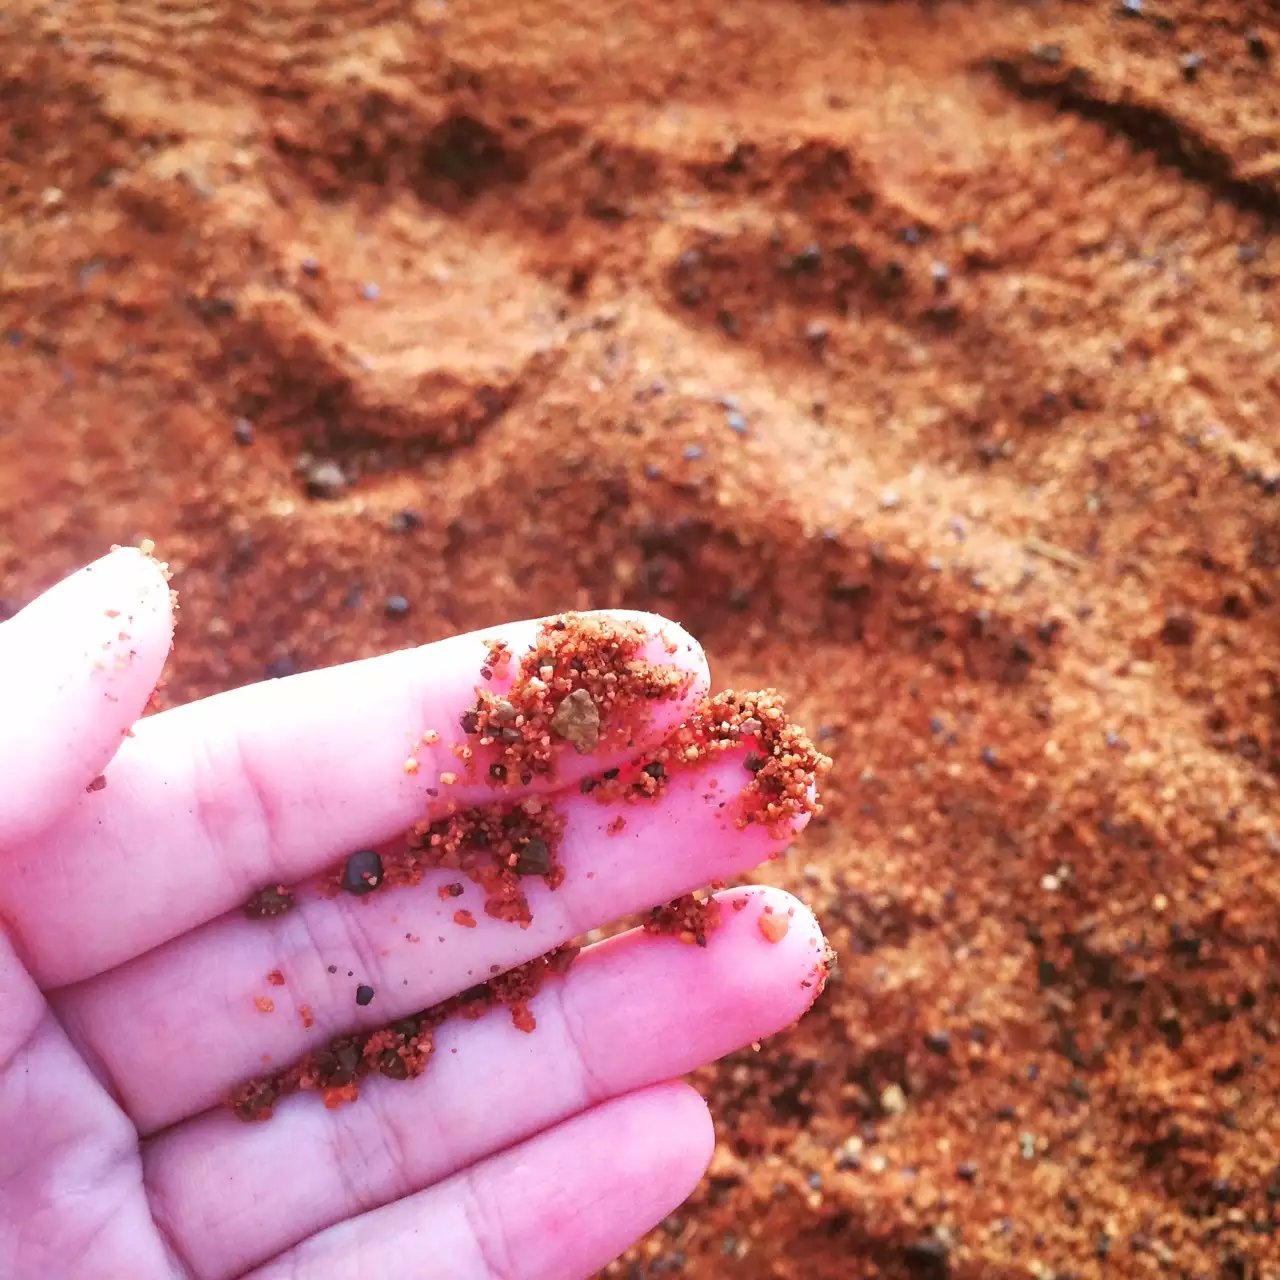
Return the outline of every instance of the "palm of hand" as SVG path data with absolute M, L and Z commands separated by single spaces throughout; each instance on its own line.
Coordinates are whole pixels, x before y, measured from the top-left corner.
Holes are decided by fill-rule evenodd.
M 500 1012 L 440 1029 L 428 1072 L 408 1084 L 372 1078 L 357 1104 L 329 1111 L 310 1098 L 291 1100 L 268 1125 L 243 1125 L 217 1104 L 229 1088 L 269 1063 L 282 1067 L 327 1036 L 400 1018 L 563 943 L 584 930 L 754 865 L 778 846 L 762 830 L 732 831 L 709 796 L 707 773 L 738 786 L 741 762 L 719 762 L 685 781 L 614 840 L 603 833 L 610 814 L 568 796 L 564 886 L 538 895 L 527 930 L 484 918 L 465 931 L 451 922 L 459 903 L 426 891 L 305 900 L 279 921 L 249 922 L 235 908 L 262 884 L 300 882 L 363 844 L 388 838 L 420 815 L 435 764 L 404 774 L 406 720 L 453 726 L 471 691 L 480 643 L 473 636 L 236 692 L 134 723 L 160 674 L 171 640 L 169 592 L 154 563 L 125 550 L 75 575 L 0 629 L 7 787 L 0 797 L 0 1274 L 10 1277 L 434 1276 L 545 1280 L 590 1274 L 678 1204 L 701 1176 L 713 1143 L 705 1104 L 674 1077 L 793 1021 L 813 998 L 822 940 L 805 908 L 775 891 L 736 891 L 752 909 L 731 911 L 705 950 L 632 932 L 586 950 L 568 976 L 537 997 L 538 1033 L 525 1036 Z M 793 923 L 781 942 L 768 942 L 757 925 L 766 906 Z M 681 661 L 706 681 L 698 647 L 672 627 Z M 359 1009 L 351 999 L 357 980 L 376 986 L 376 1004 Z M 563 785 L 612 762 L 583 758 Z M 520 623 L 500 630 L 519 648 L 533 632 Z M 252 996 L 270 991 L 275 1011 L 264 1015 Z M 458 799 L 481 802 L 486 788 L 471 785 Z M 672 705 L 654 735 L 682 713 Z M 106 768 L 106 788 L 85 789 Z

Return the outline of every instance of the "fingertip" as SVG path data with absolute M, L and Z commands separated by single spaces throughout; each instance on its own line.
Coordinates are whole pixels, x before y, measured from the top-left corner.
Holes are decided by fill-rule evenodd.
M 827 977 L 827 943 L 821 927 L 812 911 L 800 900 L 782 889 L 756 884 L 716 894 L 723 924 L 719 937 L 712 935 L 711 942 L 730 951 L 736 981 L 754 1000 L 771 1011 L 775 1029 L 785 1026 L 806 1012 L 822 989 Z
M 631 1111 L 627 1118 L 637 1150 L 649 1152 L 670 1180 L 678 1203 L 688 1196 L 702 1176 L 713 1154 L 716 1140 L 713 1120 L 707 1103 L 698 1091 L 684 1081 L 673 1081 L 649 1087 L 618 1101 Z
M 708 660 L 700 642 L 679 623 L 662 615 L 646 611 L 610 610 L 606 615 L 621 621 L 629 621 L 641 626 L 650 637 L 643 649 L 643 657 L 654 663 L 675 665 L 689 672 L 693 677 L 693 691 L 701 695 L 711 686 Z
M 170 587 L 168 568 L 147 550 L 133 547 L 117 547 L 66 581 L 70 583 L 80 578 L 74 598 L 69 593 L 66 603 L 69 621 L 73 620 L 90 642 L 88 656 L 110 690 L 109 697 L 118 698 L 130 723 L 143 713 L 159 679 L 174 636 L 174 593 Z
M 37 660 L 57 649 L 59 663 L 68 659 L 61 649 L 78 648 L 103 669 L 102 653 L 127 653 L 127 646 L 137 641 L 152 650 L 161 640 L 166 651 L 173 638 L 173 598 L 164 564 L 135 547 L 117 547 L 51 586 L 10 620 L 9 643 L 27 651 L 28 656 Z
M 714 1120 L 707 1100 L 693 1087 L 681 1080 L 659 1088 L 669 1090 L 671 1115 L 678 1121 L 679 1131 L 684 1135 L 693 1176 L 689 1188 L 690 1192 L 705 1171 L 713 1155 L 716 1143 Z
M 150 615 L 162 623 L 170 634 L 173 628 L 176 593 L 170 582 L 171 576 L 168 564 L 156 558 L 148 543 L 142 548 L 123 546 L 114 548 L 88 569 L 98 569 L 118 593 L 121 601 L 134 601 L 137 613 Z
M 3 682 L 9 736 L 0 741 L 9 762 L 9 801 L 0 806 L 0 831 L 11 841 L 38 830 L 75 798 L 110 761 L 133 722 L 142 714 L 157 684 L 171 644 L 173 615 L 165 568 L 140 549 L 118 548 L 58 582 L 0 628 L 0 678 Z
M 786 890 L 768 885 L 749 885 L 725 891 L 717 896 L 730 919 L 745 919 L 756 923 L 755 932 L 761 945 L 768 943 L 776 954 L 790 955 L 794 951 L 809 952 L 824 949 L 825 939 L 820 924 L 810 908 L 801 900 Z M 786 928 L 775 930 L 760 926 L 760 920 L 786 921 Z

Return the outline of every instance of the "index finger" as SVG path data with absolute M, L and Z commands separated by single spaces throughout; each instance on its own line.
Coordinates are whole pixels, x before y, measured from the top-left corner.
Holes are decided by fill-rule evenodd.
M 355 849 L 387 840 L 429 813 L 560 787 L 624 761 L 663 739 L 707 691 L 708 677 L 702 650 L 682 628 L 653 614 L 577 614 L 573 634 L 592 629 L 635 641 L 616 645 L 583 671 L 568 670 L 555 619 L 515 623 L 364 661 L 243 688 L 142 721 L 111 764 L 103 791 L 85 795 L 52 833 L 15 851 L 0 900 L 22 936 L 33 971 L 46 987 L 84 979 L 148 950 L 242 904 L 263 886 L 293 884 L 326 869 Z M 591 684 L 600 707 L 598 731 L 586 736 L 567 723 L 553 733 L 545 719 L 517 750 L 489 745 L 498 729 L 479 733 L 466 719 L 482 689 L 490 707 L 516 674 L 527 685 Z M 646 696 L 609 695 L 608 685 L 642 688 L 647 682 L 624 678 L 628 662 L 648 672 Z M 513 758 L 526 762 L 493 774 L 488 765 Z M 525 655 L 548 656 L 551 664 L 530 670 Z M 500 670 L 503 647 L 510 656 L 510 671 Z

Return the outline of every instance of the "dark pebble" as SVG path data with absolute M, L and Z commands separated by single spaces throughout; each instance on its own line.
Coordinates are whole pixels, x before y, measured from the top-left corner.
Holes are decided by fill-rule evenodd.
M 792 258 L 792 268 L 797 271 L 815 271 L 821 266 L 822 256 L 820 247 L 814 242 L 805 247 Z
M 546 842 L 540 839 L 530 839 L 518 850 L 515 870 L 518 875 L 546 875 L 551 867 L 550 849 Z
M 371 892 L 381 885 L 383 877 L 383 866 L 381 858 L 375 851 L 366 849 L 355 852 L 348 859 L 345 865 L 342 880 L 342 888 L 347 892 L 356 896 L 362 896 Z
M 402 534 L 421 529 L 425 523 L 421 514 L 415 510 L 409 508 L 405 508 L 391 516 L 388 522 L 388 527 L 392 533 Z
M 966 1182 L 972 1183 L 976 1180 L 978 1173 L 978 1166 L 973 1161 L 965 1161 L 957 1165 L 955 1171 L 957 1177 Z
M 908 1266 L 919 1274 L 945 1276 L 949 1250 L 945 1242 L 933 1236 L 922 1238 L 906 1245 L 903 1251 L 904 1260 Z
M 1192 616 L 1184 612 L 1171 612 L 1166 615 L 1160 634 L 1161 641 L 1167 645 L 1176 646 L 1185 646 L 1192 642 L 1195 632 L 1195 622 Z
M 949 1053 L 951 1045 L 951 1038 L 949 1032 L 942 1030 L 927 1033 L 924 1038 L 925 1047 L 931 1052 L 940 1056 L 945 1056 Z
M 313 278 L 319 273 L 319 262 L 313 257 L 308 256 L 301 260 L 300 267 L 304 275 Z
M 1187 82 L 1195 82 L 1205 62 L 1204 56 L 1197 52 L 1191 52 L 1181 57 L 1180 64 L 1183 77 Z
M 643 772 L 655 780 L 660 781 L 666 777 L 666 773 L 664 765 L 660 762 L 652 762 L 643 766 Z
M 1251 31 L 1246 36 L 1246 46 L 1251 56 L 1260 61 L 1266 61 L 1269 56 L 1269 47 L 1261 34 L 1256 31 Z
M 473 708 L 462 713 L 459 718 L 459 723 L 464 734 L 473 735 L 479 733 L 479 713 Z
M 360 1061 L 360 1053 L 353 1043 L 344 1042 L 316 1055 L 316 1065 L 324 1085 L 340 1087 L 352 1081 L 356 1076 Z
M 508 774 L 506 766 L 498 763 L 490 764 L 488 772 L 490 779 L 499 783 L 505 783 L 507 779 Z
M 408 600 L 404 596 L 398 595 L 387 596 L 384 607 L 387 618 L 403 618 L 409 613 L 410 607 Z
M 254 444 L 255 434 L 253 423 L 244 417 L 236 419 L 233 425 L 233 436 L 236 443 L 242 446 L 248 446 Z
M 370 1004 L 374 998 L 375 993 L 374 988 L 366 984 L 362 984 L 357 987 L 356 994 L 356 1003 L 360 1006 L 366 1006 Z

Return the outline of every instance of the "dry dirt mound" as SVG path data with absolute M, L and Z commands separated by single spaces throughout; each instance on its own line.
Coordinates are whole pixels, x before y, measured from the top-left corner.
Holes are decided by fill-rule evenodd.
M 836 759 L 825 818 L 776 878 L 813 900 L 843 958 L 824 1003 L 794 1034 L 707 1073 L 722 1135 L 710 1182 L 616 1274 L 768 1277 L 1277 1275 L 1280 1183 L 1280 655 L 1278 651 L 1280 24 L 1266 0 L 920 3 L 303 0 L 9 2 L 0 18 L 0 394 L 0 564 L 14 604 L 111 541 L 154 536 L 179 573 L 185 610 L 171 693 L 178 698 L 533 612 L 626 602 L 678 616 L 707 641 L 721 683 L 784 686 Z

